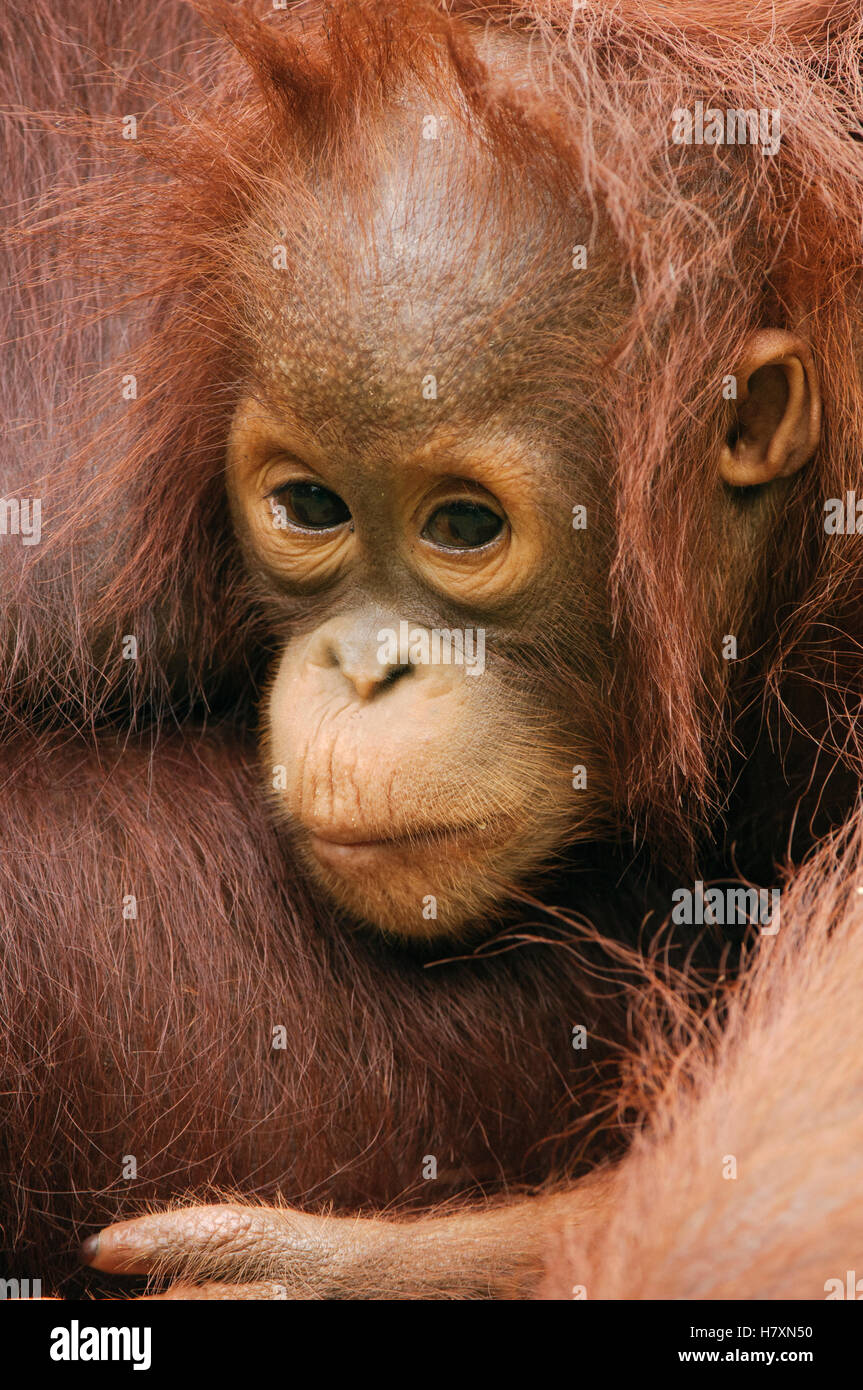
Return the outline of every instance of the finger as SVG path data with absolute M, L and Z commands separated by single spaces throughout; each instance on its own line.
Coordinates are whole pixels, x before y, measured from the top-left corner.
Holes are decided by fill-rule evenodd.
M 299 1227 L 308 1228 L 317 1218 L 279 1211 L 273 1208 L 218 1204 L 201 1206 L 153 1214 L 111 1225 L 85 1241 L 81 1249 L 82 1262 L 105 1272 L 138 1273 L 164 1272 L 193 1260 L 253 1259 L 263 1253 L 271 1256 L 294 1246 Z
M 243 1300 L 284 1300 L 288 1298 L 288 1290 L 286 1285 L 268 1281 L 261 1281 L 256 1283 L 238 1284 L 229 1284 L 212 1282 L 199 1285 L 177 1283 L 167 1290 L 159 1294 L 145 1296 L 135 1301 L 188 1301 Z

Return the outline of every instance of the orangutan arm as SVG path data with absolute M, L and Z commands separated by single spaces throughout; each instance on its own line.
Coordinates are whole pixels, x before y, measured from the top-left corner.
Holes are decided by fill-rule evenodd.
M 165 1291 L 150 1296 L 166 1299 L 500 1299 L 529 1297 L 541 1278 L 543 1253 L 550 1233 L 564 1218 L 569 1225 L 600 1213 L 610 1179 L 601 1172 L 565 1191 L 464 1210 L 457 1213 L 399 1220 L 308 1215 L 288 1208 L 226 1204 L 171 1210 L 116 1224 L 100 1232 L 96 1250 L 87 1242 L 82 1253 L 88 1264 L 103 1271 L 174 1276 L 178 1280 Z

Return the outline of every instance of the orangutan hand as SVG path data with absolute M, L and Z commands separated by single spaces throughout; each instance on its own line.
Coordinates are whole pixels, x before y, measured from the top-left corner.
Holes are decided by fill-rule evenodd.
M 147 1296 L 158 1299 L 308 1299 L 349 1296 L 362 1271 L 367 1284 L 383 1251 L 379 1233 L 382 1222 L 311 1216 L 277 1207 L 218 1204 L 169 1210 L 114 1224 L 84 1242 L 81 1256 L 90 1267 L 111 1273 L 152 1275 L 157 1280 L 176 1275 L 178 1280 L 165 1290 Z

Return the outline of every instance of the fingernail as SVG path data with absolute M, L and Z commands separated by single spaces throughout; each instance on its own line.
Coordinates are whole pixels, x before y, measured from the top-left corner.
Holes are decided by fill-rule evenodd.
M 98 1254 L 100 1239 L 100 1234 L 97 1233 L 85 1239 L 81 1245 L 80 1250 L 80 1258 L 82 1262 L 86 1264 L 91 1262 Z

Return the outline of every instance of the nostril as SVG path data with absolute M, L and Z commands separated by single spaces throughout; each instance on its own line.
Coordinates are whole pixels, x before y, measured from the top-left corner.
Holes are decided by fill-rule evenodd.
M 411 668 L 409 664 L 402 664 L 391 668 L 386 674 L 380 684 L 381 689 L 394 685 L 401 677 L 409 672 Z
M 384 690 L 393 685 L 404 674 L 411 669 L 409 665 L 390 667 L 381 673 L 379 667 L 374 673 L 353 671 L 341 666 L 342 674 L 351 684 L 362 701 L 372 700 Z

